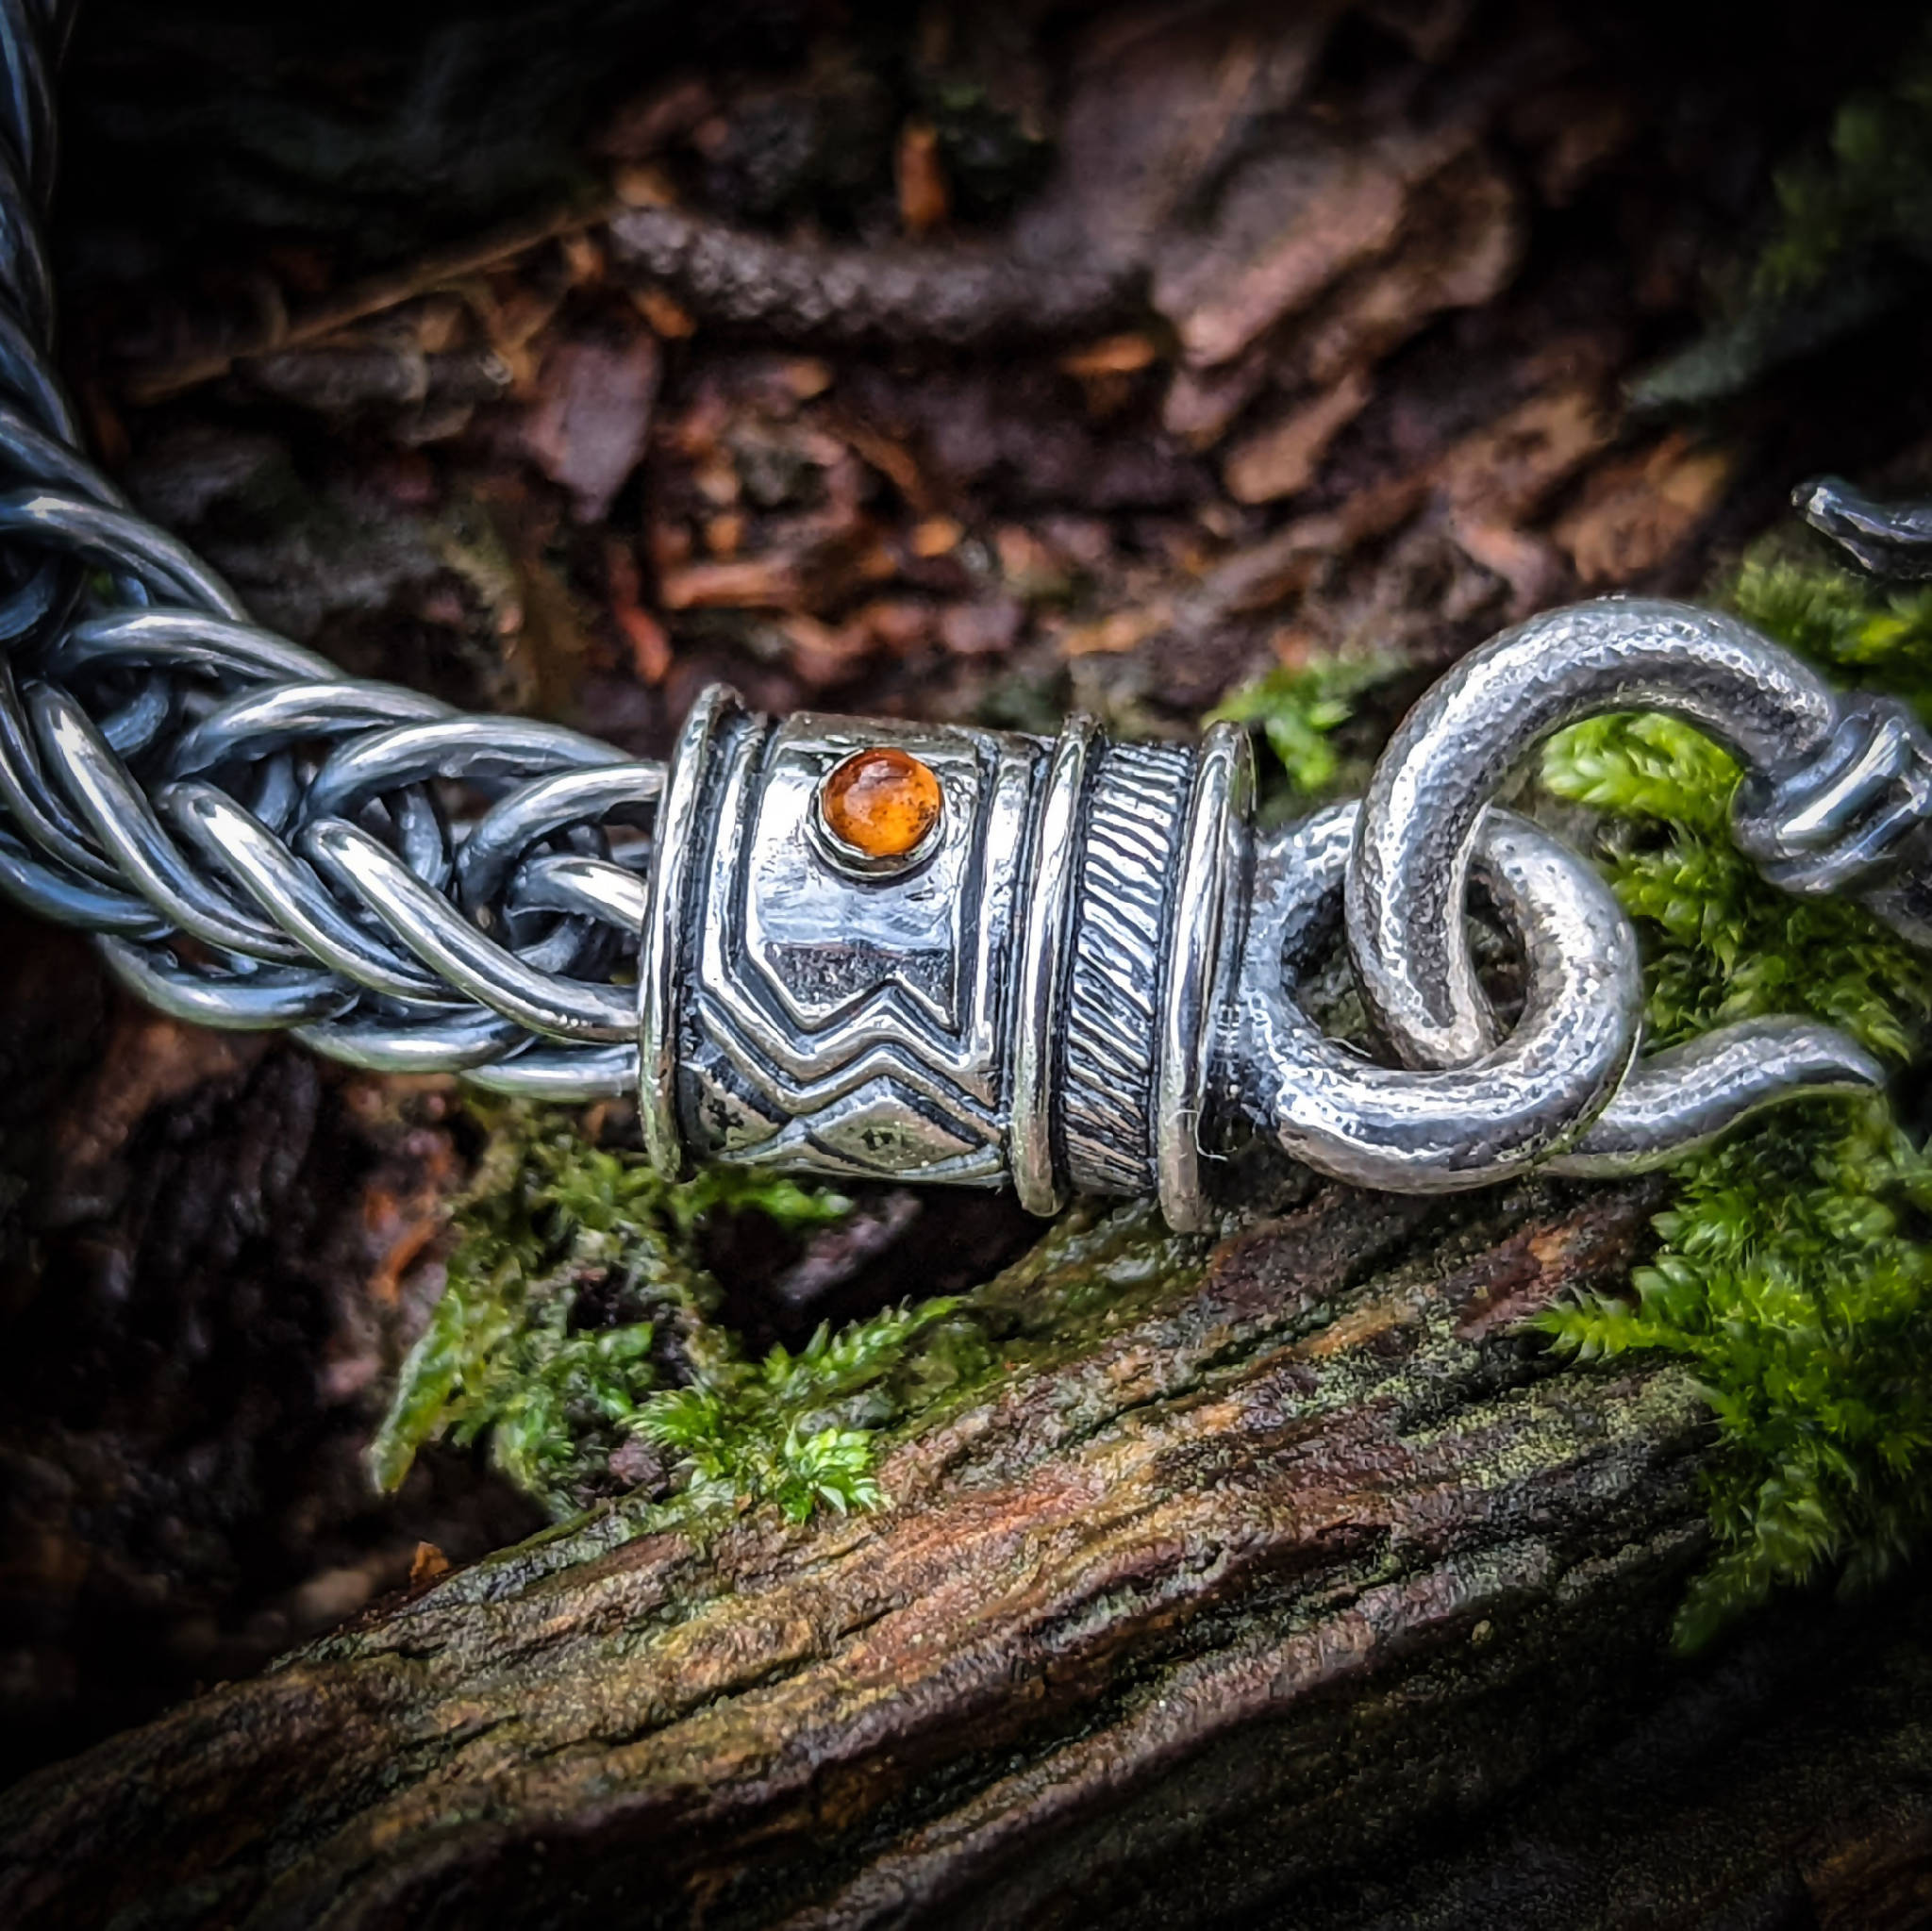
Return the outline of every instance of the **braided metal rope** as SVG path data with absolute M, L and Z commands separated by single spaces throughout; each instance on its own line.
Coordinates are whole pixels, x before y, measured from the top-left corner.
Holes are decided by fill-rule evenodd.
M 636 1074 L 634 957 L 643 911 L 649 827 L 664 771 L 569 729 L 518 719 L 462 715 L 437 700 L 385 683 L 345 678 L 326 660 L 253 624 L 232 591 L 179 542 L 138 515 L 83 452 L 74 413 L 49 363 L 55 304 L 42 228 L 55 166 L 51 70 L 67 38 L 75 0 L 0 0 L 0 891 L 37 913 L 95 932 L 115 972 L 158 1007 L 207 1025 L 288 1028 L 323 1054 L 378 1071 L 457 1070 L 495 1090 L 570 1099 L 628 1090 Z

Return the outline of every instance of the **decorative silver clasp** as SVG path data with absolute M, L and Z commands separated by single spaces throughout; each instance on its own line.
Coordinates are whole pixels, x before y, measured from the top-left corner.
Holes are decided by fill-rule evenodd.
M 1883 1069 L 1841 1032 L 1812 1022 L 1785 1018 L 1720 1028 L 1686 1047 L 1637 1059 L 1641 1001 L 1634 934 L 1595 872 L 1543 832 L 1491 807 L 1491 797 L 1546 737 L 1581 718 L 1608 711 L 1662 710 L 1707 731 L 1746 767 L 1736 807 L 1740 843 L 1759 857 L 1800 851 L 1812 868 L 1771 874 L 1798 889 L 1854 889 L 1911 936 L 1910 838 L 1923 814 L 1924 732 L 1907 712 L 1840 696 L 1799 660 L 1731 616 L 1675 602 L 1611 597 L 1551 612 L 1503 634 L 1461 661 L 1418 703 L 1387 747 L 1345 837 L 1318 821 L 1263 857 L 1259 906 L 1292 924 L 1304 901 L 1341 895 L 1350 965 L 1373 1027 L 1402 1065 L 1370 1066 L 1299 1024 L 1260 1015 L 1263 998 L 1295 997 L 1296 957 L 1287 930 L 1279 973 L 1259 914 L 1252 925 L 1231 1074 L 1247 1083 L 1245 1111 L 1308 1164 L 1360 1184 L 1417 1192 L 1487 1185 L 1537 1165 L 1586 1175 L 1642 1170 L 1705 1142 L 1759 1107 L 1797 1093 L 1877 1086 Z M 1502 1039 L 1472 963 L 1463 908 L 1473 870 L 1478 872 L 1526 960 L 1524 1011 Z
M 1208 1220 L 1199 1170 L 1225 922 L 1244 863 L 1253 755 L 1242 734 L 1221 726 L 1198 748 L 1112 744 L 1077 718 L 1052 742 L 1012 734 L 798 715 L 780 721 L 747 713 L 727 691 L 710 691 L 695 708 L 676 750 L 658 825 L 652 888 L 640 958 L 640 1096 L 650 1150 L 667 1174 L 697 1157 L 855 1177 L 1015 1185 L 1028 1208 L 1051 1213 L 1070 1190 L 1156 1194 L 1176 1227 Z M 841 779 L 866 757 L 940 796 L 915 848 L 868 851 L 859 824 L 834 823 Z
M 685 729 L 665 788 L 639 964 L 641 1102 L 652 1154 L 668 1174 L 701 1157 L 841 1175 L 1013 1185 L 1028 1208 L 1050 1213 L 1070 1191 L 1155 1194 L 1177 1229 L 1210 1223 L 1202 1161 L 1257 1130 L 1311 1167 L 1367 1187 L 1427 1193 L 1488 1185 L 1538 1166 L 1588 1175 L 1641 1170 L 1710 1139 L 1754 1108 L 1794 1093 L 1874 1087 L 1882 1070 L 1842 1033 L 1796 1018 L 1724 1027 L 1685 1048 L 1641 1057 L 1641 979 L 1634 930 L 1594 869 L 1550 835 L 1490 800 L 1542 738 L 1594 711 L 1662 709 L 1707 730 L 1746 766 L 1736 809 L 1740 841 L 1776 881 L 1797 891 L 1854 890 L 1912 937 L 1925 940 L 1922 825 L 1932 804 L 1932 747 L 1904 707 L 1840 695 L 1794 658 L 1732 618 L 1675 603 L 1612 598 L 1555 612 L 1506 633 L 1458 664 L 1404 721 L 1365 797 L 1257 841 L 1247 821 L 1254 776 L 1246 739 L 1221 725 L 1198 747 L 1111 744 L 1085 719 L 1052 741 L 968 728 L 749 714 L 727 691 L 708 692 Z M 1522 1012 L 1504 1034 L 1474 971 L 1463 912 L 1471 879 L 1479 881 L 1524 961 Z M 1313 993 L 1338 934 L 1387 1065 L 1322 1032 Z

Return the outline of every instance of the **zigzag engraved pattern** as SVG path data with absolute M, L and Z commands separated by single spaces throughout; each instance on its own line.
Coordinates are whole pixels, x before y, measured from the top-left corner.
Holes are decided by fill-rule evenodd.
M 1178 747 L 1125 744 L 1109 750 L 1092 783 L 1079 877 L 1062 1050 L 1062 1128 L 1069 1178 L 1078 1190 L 1115 1194 L 1141 1193 L 1151 1186 L 1153 1062 L 1161 961 L 1167 949 L 1166 919 L 1174 848 L 1179 835 L 1192 763 L 1191 754 Z
M 749 1090 L 783 1118 L 805 1119 L 842 1099 L 860 1087 L 884 1078 L 938 1110 L 961 1135 L 997 1145 L 1001 1131 L 995 1115 L 946 1075 L 937 1040 L 932 1056 L 918 1056 L 897 1041 L 877 1039 L 808 1079 L 793 1079 L 742 1031 L 728 1005 L 701 994 L 696 1007 L 700 1034 L 718 1049 Z
M 720 1157 L 837 1174 L 995 1182 L 1004 1171 L 1006 1124 L 1000 1103 L 1000 999 L 1030 799 L 1041 754 L 1030 741 L 974 734 L 944 749 L 958 824 L 935 869 L 953 908 L 946 924 L 957 947 L 951 1024 L 911 994 L 891 953 L 905 932 L 866 903 L 869 889 L 798 864 L 780 837 L 754 850 L 761 785 L 772 788 L 779 758 L 793 758 L 781 797 L 797 793 L 796 759 L 809 758 L 808 772 L 849 746 L 850 726 L 827 746 L 810 719 L 778 726 L 778 752 L 740 751 L 720 787 L 696 983 L 685 992 L 680 1045 L 688 1137 Z M 829 965 L 848 964 L 855 937 L 874 936 L 879 951 L 840 980 L 841 999 L 803 998 L 796 975 L 815 969 L 811 944 L 788 951 L 752 920 L 754 881 L 789 910 L 806 891 L 817 919 L 802 924 L 806 941 L 822 932 Z

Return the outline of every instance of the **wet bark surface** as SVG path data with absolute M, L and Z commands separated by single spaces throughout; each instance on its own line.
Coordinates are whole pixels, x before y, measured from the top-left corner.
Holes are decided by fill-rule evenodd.
M 1395 1925 L 1907 1924 L 1927 1922 L 1932 1658 L 1923 1584 L 1862 1611 L 1799 1605 L 1698 1665 L 1670 1660 L 1664 1635 L 1704 1543 L 1705 1414 L 1676 1373 L 1557 1368 L 1521 1323 L 1568 1288 L 1618 1289 L 1647 1243 L 1655 1190 L 1528 1190 L 1440 1209 L 1317 1189 L 1213 1247 L 1125 1217 L 1035 1238 L 1008 1204 L 887 1196 L 808 1257 L 724 1229 L 715 1255 L 735 1315 L 759 1340 L 976 1282 L 1013 1340 L 1006 1373 L 891 1442 L 882 1515 L 804 1526 L 607 1514 L 555 1536 L 474 1457 L 431 1452 L 397 1499 L 373 1499 L 359 1459 L 394 1368 L 439 1290 L 447 1208 L 477 1144 L 450 1085 L 352 1077 L 272 1040 L 194 1034 L 127 1007 L 78 942 L 14 923 L 0 956 L 0 1917 L 26 1924 Z M 1896 321 L 1690 424 L 1634 414 L 1622 385 L 1687 331 L 1789 144 L 1886 53 L 1885 26 L 1774 9 L 1746 42 L 1691 10 L 1438 6 L 720 9 L 714 19 L 597 2 L 296 14 L 103 3 L 76 46 L 61 240 L 70 369 L 103 452 L 142 506 L 206 551 L 268 620 L 358 672 L 571 722 L 656 754 L 703 681 L 726 674 L 753 699 L 1045 727 L 1077 703 L 1125 733 L 1178 733 L 1243 675 L 1335 653 L 1385 658 L 1387 679 L 1338 739 L 1346 773 L 1434 670 L 1514 616 L 1612 587 L 1691 591 L 1809 469 L 1923 474 L 1922 341 Z
M 1515 1326 L 1563 1287 L 1618 1280 L 1647 1222 L 1641 1194 L 1520 1199 L 1459 1217 L 1333 1190 L 1213 1249 L 1157 1236 L 1140 1213 L 1064 1236 L 1005 1288 L 1015 1341 L 1040 1322 L 1091 1328 L 919 1427 L 881 1465 L 892 1507 L 877 1517 L 783 1533 L 760 1518 L 618 1541 L 593 1525 L 487 1561 L 292 1661 L 22 1788 L 7 1819 L 16 1913 L 28 1922 L 195 1922 L 416 1923 L 438 1915 L 520 1923 L 890 1923 L 913 1899 L 925 1922 L 1165 1923 L 1257 1906 L 1434 1815 L 1476 1814 L 1601 1728 L 1657 1670 L 1658 1633 L 1705 1538 L 1694 1474 L 1707 1428 L 1691 1391 L 1672 1374 L 1557 1375 Z
M 1063 1233 L 995 1290 L 1020 1367 L 899 1441 L 881 1470 L 893 1506 L 867 1519 L 785 1531 L 760 1517 L 637 1534 L 616 1514 L 483 1560 L 239 1683 L 21 1785 L 0 1805 L 0 1902 L 21 1924 L 957 1924 L 1586 1925 L 1923 1923 L 1932 1648 L 1923 1589 L 1869 1610 L 1787 1609 L 1711 1664 L 1671 1663 L 1662 1639 L 1706 1534 L 1696 1477 L 1709 1432 L 1694 1392 L 1676 1373 L 1557 1373 L 1519 1324 L 1556 1293 L 1621 1280 L 1655 1202 L 1642 1190 L 1529 1193 L 1456 1213 L 1327 1190 L 1217 1245 L 1162 1238 L 1134 1212 Z

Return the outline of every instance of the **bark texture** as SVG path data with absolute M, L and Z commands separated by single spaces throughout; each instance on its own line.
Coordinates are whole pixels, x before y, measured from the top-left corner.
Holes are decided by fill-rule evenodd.
M 1639 1191 L 1518 1197 L 1466 1219 L 1334 1190 L 1213 1248 L 1159 1236 L 1135 1209 L 1063 1234 L 1003 1282 L 1017 1365 L 897 1442 L 882 1467 L 892 1507 L 878 1516 L 787 1531 L 760 1516 L 627 1535 L 619 1515 L 486 1560 L 249 1683 L 224 1689 L 17 1790 L 0 1822 L 9 1850 L 0 1905 L 19 1924 L 565 1924 L 1215 1923 L 1388 1846 L 1426 1820 L 1477 1816 L 1608 1725 L 1657 1672 L 1662 1630 L 1706 1534 L 1695 1478 L 1707 1428 L 1692 1390 L 1674 1373 L 1553 1372 L 1518 1325 L 1564 1287 L 1623 1278 L 1650 1205 Z
M 248 1673 L 403 1582 L 421 1540 L 462 1560 L 526 1534 L 541 1518 L 528 1503 L 455 1458 L 432 1454 L 393 1506 L 372 1496 L 360 1458 L 414 1301 L 397 1263 L 422 1246 L 459 1165 L 442 1094 L 406 1094 L 341 1074 L 267 1036 L 219 1035 L 173 1024 L 120 997 L 80 939 L 11 918 L 0 922 L 0 1781 L 151 1713 L 211 1680 Z

